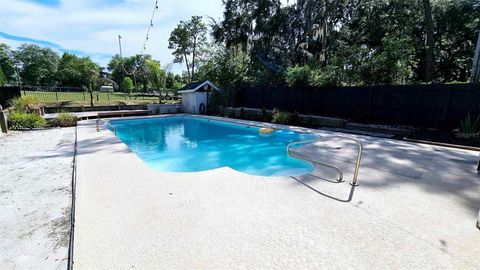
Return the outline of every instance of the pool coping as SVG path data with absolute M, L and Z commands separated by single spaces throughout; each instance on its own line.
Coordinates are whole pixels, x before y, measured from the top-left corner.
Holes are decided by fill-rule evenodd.
M 101 126 L 111 132 L 113 130 L 108 129 L 108 125 L 114 129 L 113 125 L 108 122 L 113 121 L 126 121 L 143 119 L 162 118 L 187 117 L 196 118 L 219 121 L 243 126 L 262 128 L 271 128 L 275 130 L 291 130 L 297 132 L 310 134 L 318 136 L 321 138 L 328 138 L 328 136 L 324 136 L 319 132 L 331 134 L 332 137 L 339 133 L 333 131 L 316 129 L 294 126 L 273 123 L 269 123 L 247 120 L 223 117 L 216 116 L 189 114 L 181 113 L 183 114 L 171 114 L 143 116 L 134 116 L 126 118 L 124 117 L 119 117 L 104 119 L 96 119 L 97 131 L 100 127 L 99 122 L 104 122 L 105 123 Z M 206 170 L 190 172 L 168 172 L 156 171 L 163 173 L 189 173 L 206 172 L 225 168 L 246 175 L 260 177 L 295 177 L 309 174 L 312 172 L 296 175 L 278 175 L 266 176 L 251 174 L 237 170 L 228 166 L 225 166 Z M 313 160 L 303 159 L 298 159 L 304 162 L 309 163 L 315 171 L 315 163 Z M 115 131 L 113 131 L 114 136 L 124 144 L 137 158 L 141 158 L 134 152 L 122 141 L 116 135 Z M 353 134 L 348 134 L 344 137 L 356 140 L 354 136 L 350 136 Z M 346 181 L 344 179 L 340 181 Z M 354 185 L 358 185 L 355 182 Z
M 294 126 L 272 123 L 239 119 L 216 116 L 203 115 L 187 114 L 167 114 L 163 115 L 140 116 L 122 117 L 117 117 L 105 119 L 93 119 L 87 121 L 101 121 L 107 123 L 110 121 L 115 121 L 122 120 L 126 121 L 138 119 L 166 118 L 171 117 L 180 117 L 185 116 L 195 118 L 209 119 L 214 120 L 246 126 L 252 126 L 260 128 L 264 127 L 268 128 L 272 128 L 276 130 L 280 130 L 287 129 L 292 130 L 297 132 L 319 134 L 320 131 L 326 133 L 333 134 L 342 133 L 322 129 L 318 129 L 302 127 Z M 348 134 L 348 136 L 355 137 L 360 135 L 352 134 Z

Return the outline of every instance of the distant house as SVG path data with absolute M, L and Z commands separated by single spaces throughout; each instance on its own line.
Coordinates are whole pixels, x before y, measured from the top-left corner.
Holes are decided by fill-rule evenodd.
M 196 114 L 204 114 L 207 112 L 208 102 L 212 92 L 215 91 L 220 91 L 220 89 L 211 82 L 207 80 L 203 80 L 205 81 L 192 82 L 179 89 L 178 93 L 182 95 L 182 106 L 183 112 L 187 113 Z
M 114 89 L 113 85 L 108 85 L 104 86 L 101 86 L 100 89 L 101 92 L 113 92 L 114 90 Z

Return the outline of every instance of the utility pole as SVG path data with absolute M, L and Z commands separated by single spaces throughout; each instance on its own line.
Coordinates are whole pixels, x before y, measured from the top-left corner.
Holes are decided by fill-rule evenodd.
M 475 83 L 479 81 L 480 73 L 480 31 L 479 33 L 476 46 L 475 54 L 473 62 L 471 78 L 471 83 Z
M 121 39 L 122 38 L 121 35 L 118 35 L 119 47 L 120 59 L 120 63 L 122 66 L 122 75 L 123 73 L 122 81 L 125 76 L 125 71 L 123 67 L 123 59 L 122 54 Z

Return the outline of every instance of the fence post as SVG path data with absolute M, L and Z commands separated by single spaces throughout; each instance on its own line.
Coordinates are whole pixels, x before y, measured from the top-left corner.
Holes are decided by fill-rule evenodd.
M 86 101 L 85 91 L 82 91 L 83 96 L 83 100 Z
M 0 127 L 2 132 L 4 133 L 8 133 L 8 129 L 6 117 L 3 111 L 3 109 L 1 105 L 0 106 Z
M 56 99 L 57 103 L 59 101 L 58 97 L 58 93 L 56 89 L 55 88 Z

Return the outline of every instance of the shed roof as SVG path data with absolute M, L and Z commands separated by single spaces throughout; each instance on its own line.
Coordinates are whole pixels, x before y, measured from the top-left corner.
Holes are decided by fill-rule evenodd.
M 217 91 L 221 90 L 218 87 L 208 80 L 206 80 L 202 81 L 192 82 L 187 84 L 178 91 L 180 93 L 188 93 L 195 92 L 202 89 L 202 88 L 205 84 L 209 84 L 211 87 Z

